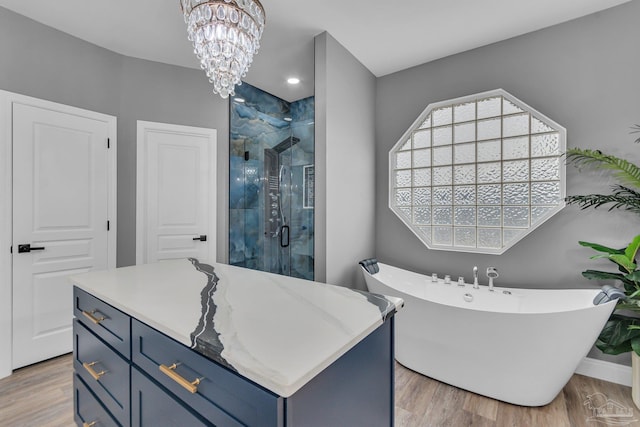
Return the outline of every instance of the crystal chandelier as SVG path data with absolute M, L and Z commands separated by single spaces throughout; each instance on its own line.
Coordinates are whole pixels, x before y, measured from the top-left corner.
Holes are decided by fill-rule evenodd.
M 224 98 L 234 94 L 235 85 L 241 84 L 241 79 L 245 76 L 254 56 L 258 51 L 265 22 L 265 15 L 263 7 L 258 0 L 179 0 L 186 25 L 187 23 L 188 39 L 193 42 L 194 52 L 200 61 L 200 65 L 213 85 L 213 92 Z

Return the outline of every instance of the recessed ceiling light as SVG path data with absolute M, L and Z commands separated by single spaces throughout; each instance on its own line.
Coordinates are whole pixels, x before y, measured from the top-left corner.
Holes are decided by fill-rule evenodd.
M 288 84 L 295 85 L 300 83 L 300 79 L 295 77 L 290 77 L 292 78 L 288 78 L 287 81 Z
M 240 97 L 237 97 L 233 98 L 234 101 L 240 103 L 244 103 L 245 101 L 245 99 Z

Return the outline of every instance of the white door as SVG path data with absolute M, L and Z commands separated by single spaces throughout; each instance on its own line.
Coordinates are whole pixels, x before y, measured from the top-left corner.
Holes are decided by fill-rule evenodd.
M 110 262 L 109 239 L 107 228 L 109 201 L 109 158 L 107 145 L 111 127 L 115 122 L 104 121 L 105 116 L 94 113 L 99 119 L 77 114 L 85 111 L 68 108 L 71 112 L 18 103 L 13 103 L 12 112 L 13 134 L 13 279 L 13 350 L 13 369 L 72 351 L 72 287 L 66 276 L 96 269 L 106 269 Z
M 203 261 L 215 262 L 216 228 L 216 129 L 211 129 L 138 121 L 137 190 L 137 217 L 136 262 L 140 264 L 169 259 L 193 257 Z

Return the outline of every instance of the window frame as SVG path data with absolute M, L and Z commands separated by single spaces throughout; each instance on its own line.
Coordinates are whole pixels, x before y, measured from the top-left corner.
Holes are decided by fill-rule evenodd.
M 420 240 L 429 249 L 472 253 L 501 254 L 523 239 L 565 207 L 566 187 L 566 165 L 562 158 L 566 149 L 566 129 L 553 120 L 502 89 L 488 91 L 429 104 L 396 143 L 389 152 L 389 169 L 388 206 L 394 213 Z M 433 236 L 433 210 L 434 204 L 432 199 L 434 190 L 433 171 L 428 185 L 414 186 L 414 170 L 421 168 L 415 166 L 413 159 L 415 149 L 412 136 L 418 129 L 427 129 L 423 124 L 428 117 L 432 120 L 428 129 L 440 128 L 434 125 L 432 112 L 451 106 L 451 122 L 440 125 L 453 127 L 457 124 L 475 123 L 475 138 L 471 141 L 451 141 L 440 146 L 454 148 L 463 144 L 475 144 L 474 162 L 461 163 L 475 166 L 474 186 L 478 189 L 478 166 L 489 162 L 478 160 L 478 142 L 496 140 L 500 141 L 500 170 L 504 172 L 504 162 L 517 161 L 512 158 L 505 159 L 503 149 L 505 139 L 518 138 L 517 135 L 505 135 L 504 118 L 515 117 L 527 113 L 529 118 L 528 133 L 520 135 L 528 138 L 528 155 L 516 159 L 528 161 L 528 179 L 516 181 L 514 183 L 528 183 L 529 189 L 528 204 L 521 205 L 528 207 L 527 227 L 505 226 L 503 209 L 501 210 L 499 226 L 478 226 L 478 207 L 485 206 L 477 201 L 477 193 L 474 204 L 468 206 L 475 206 L 475 225 L 456 226 L 454 212 L 457 205 L 453 196 L 451 202 L 451 222 L 443 228 L 450 228 L 451 244 L 439 244 L 428 240 L 421 230 L 428 226 L 432 238 Z M 395 195 L 398 188 L 410 190 L 411 201 L 408 206 L 413 213 L 415 205 L 413 201 L 414 188 L 431 188 L 430 212 L 431 218 L 429 225 L 415 223 L 411 212 L 408 217 L 403 210 L 407 205 L 397 205 Z M 547 183 L 559 182 L 559 201 L 545 204 L 533 204 L 531 198 L 531 184 L 536 182 Z M 541 156 L 532 156 L 532 135 L 546 134 L 554 135 L 558 133 L 558 149 L 557 154 Z M 558 158 L 558 179 L 532 179 L 533 165 L 532 160 Z M 501 97 L 516 107 L 515 111 L 505 113 L 504 108 L 505 103 L 500 99 L 500 114 L 478 117 L 477 108 L 477 101 Z M 500 136 L 496 138 L 478 139 L 478 121 L 500 118 Z M 500 247 L 478 247 L 479 230 L 500 230 Z M 463 227 L 475 229 L 475 246 L 456 246 L 454 233 Z M 476 102 L 473 119 L 456 122 L 454 117 L 454 106 L 471 102 Z M 410 183 L 407 187 L 396 187 L 396 170 L 409 171 Z M 408 168 L 396 168 L 396 155 L 400 152 L 411 153 Z M 516 206 L 512 204 L 505 204 L 503 198 L 504 186 L 511 184 L 501 176 L 499 181 L 491 184 L 500 184 L 500 208 Z M 552 130 L 544 132 L 536 132 L 531 128 L 534 117 Z M 429 169 L 433 170 L 434 147 L 432 134 L 429 145 Z M 540 207 L 548 210 L 534 220 L 531 218 L 533 207 Z M 505 231 L 516 233 L 516 237 L 505 243 Z M 450 187 L 453 193 L 456 185 L 453 177 L 451 183 L 443 185 Z M 452 171 L 456 163 L 453 153 L 450 164 Z M 401 150 L 408 141 L 411 147 L 407 150 Z

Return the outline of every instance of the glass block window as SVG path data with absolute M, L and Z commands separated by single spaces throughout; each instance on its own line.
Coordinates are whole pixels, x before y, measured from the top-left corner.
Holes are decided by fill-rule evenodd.
M 429 249 L 501 254 L 564 207 L 565 189 L 565 165 L 561 157 L 565 150 L 566 129 L 503 90 L 499 89 L 429 105 L 390 151 L 390 183 L 389 204 L 391 209 Z

